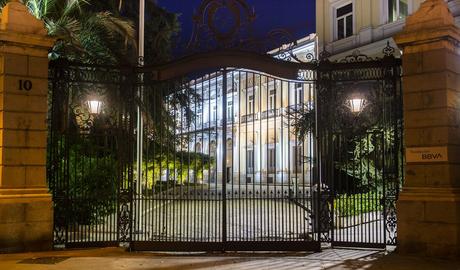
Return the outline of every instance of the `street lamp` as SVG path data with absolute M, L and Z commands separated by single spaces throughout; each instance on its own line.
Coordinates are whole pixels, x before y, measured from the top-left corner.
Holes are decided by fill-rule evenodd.
M 353 96 L 347 100 L 347 106 L 353 114 L 357 114 L 361 113 L 364 109 L 366 105 L 366 101 L 363 97 L 356 95 Z
M 102 101 L 101 101 L 97 99 L 91 99 L 87 101 L 88 109 L 89 109 L 89 113 L 93 115 L 97 115 L 101 113 L 102 109 Z

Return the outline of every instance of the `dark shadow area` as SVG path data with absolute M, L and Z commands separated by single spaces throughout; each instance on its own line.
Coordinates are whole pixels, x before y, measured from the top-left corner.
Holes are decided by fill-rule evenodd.
M 224 257 L 240 257 L 261 258 L 271 258 L 275 257 L 279 258 L 286 257 L 305 257 L 315 253 L 311 252 L 235 252 L 227 251 L 225 252 L 132 252 L 135 254 L 143 254 L 141 255 L 152 254 L 153 256 L 166 257 Z
M 347 259 L 338 264 L 323 269 L 360 269 L 381 270 L 383 269 L 400 270 L 414 269 L 419 270 L 431 270 L 446 269 L 453 270 L 460 269 L 460 260 L 447 260 L 432 258 L 412 256 L 405 256 L 401 255 L 396 252 L 386 252 L 384 253 L 377 253 L 357 259 Z

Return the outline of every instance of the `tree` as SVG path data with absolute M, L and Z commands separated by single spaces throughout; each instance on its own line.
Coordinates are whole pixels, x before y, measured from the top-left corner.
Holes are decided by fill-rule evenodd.
M 122 64 L 135 64 L 137 60 L 137 45 L 136 24 L 138 16 L 138 6 L 136 1 L 110 0 L 21 0 L 36 18 L 44 21 L 49 35 L 58 38 L 57 42 L 50 52 L 50 60 L 65 58 L 69 60 L 87 63 Z M 167 61 L 171 57 L 172 38 L 179 30 L 177 15 L 170 13 L 156 5 L 151 1 L 146 2 L 146 64 L 152 64 Z M 0 7 L 4 6 L 10 0 L 0 0 Z
M 57 42 L 50 52 L 50 59 L 64 58 L 88 63 L 102 61 L 106 63 L 114 63 L 118 62 L 117 56 L 125 53 L 136 46 L 135 37 L 135 32 L 133 24 L 130 20 L 116 15 L 109 9 L 95 12 L 90 9 L 91 5 L 87 0 L 24 0 L 22 1 L 28 8 L 32 15 L 44 22 L 49 35 L 57 38 Z M 9 1 L 6 0 L 1 0 L 0 5 L 3 6 Z M 123 46 L 119 46 L 119 40 L 123 40 Z
M 364 192 L 375 191 L 382 192 L 384 183 L 383 172 L 394 171 L 400 158 L 401 141 L 396 136 L 397 132 L 396 128 L 401 126 L 401 119 L 392 119 L 397 116 L 392 114 L 391 107 L 394 102 L 394 97 L 370 96 L 366 97 L 373 101 L 359 114 L 353 114 L 342 104 L 346 102 L 339 97 L 335 103 L 332 98 L 320 99 L 318 114 L 316 116 L 316 108 L 305 105 L 290 109 L 288 113 L 291 120 L 290 124 L 301 141 L 308 135 L 316 133 L 316 120 L 319 124 L 318 128 L 319 144 L 323 157 L 333 158 L 333 179 L 325 179 L 327 185 L 333 185 L 338 193 L 344 192 L 349 193 L 351 189 L 355 192 Z M 337 184 L 338 179 L 343 182 Z M 390 119 L 397 122 L 389 122 Z M 349 190 L 348 186 L 353 187 Z

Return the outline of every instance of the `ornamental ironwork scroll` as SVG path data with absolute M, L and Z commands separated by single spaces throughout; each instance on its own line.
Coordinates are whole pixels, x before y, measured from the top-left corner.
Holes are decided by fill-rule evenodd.
M 204 0 L 193 18 L 194 23 L 192 36 L 187 46 L 190 51 L 199 51 L 208 50 L 212 48 L 218 49 L 227 48 L 234 48 L 239 46 L 242 40 L 247 39 L 252 36 L 252 25 L 256 17 L 254 9 L 249 6 L 244 0 Z

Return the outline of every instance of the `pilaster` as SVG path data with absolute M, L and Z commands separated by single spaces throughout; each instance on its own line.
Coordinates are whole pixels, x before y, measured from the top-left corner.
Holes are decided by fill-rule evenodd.
M 403 31 L 394 38 L 403 51 L 403 62 L 404 128 L 406 153 L 405 182 L 397 204 L 398 220 L 398 252 L 441 257 L 460 257 L 460 56 L 460 31 L 455 25 L 453 17 L 444 0 L 426 0 L 417 12 L 407 18 L 406 25 Z
M 46 180 L 47 106 L 48 79 L 48 51 L 53 46 L 54 40 L 48 37 L 43 22 L 37 19 L 30 14 L 25 6 L 17 1 L 12 1 L 3 8 L 0 19 L 0 175 L 0 252 L 8 252 L 51 249 L 52 243 L 53 216 L 51 195 L 48 190 Z

